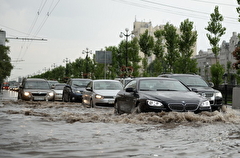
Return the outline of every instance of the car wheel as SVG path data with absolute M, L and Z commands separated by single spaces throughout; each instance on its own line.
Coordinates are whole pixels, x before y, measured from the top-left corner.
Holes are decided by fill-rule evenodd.
M 90 106 L 91 108 L 95 108 L 95 103 L 94 105 L 92 98 L 90 101 Z
M 65 102 L 66 102 L 65 94 L 66 95 L 64 92 L 62 96 L 62 101 Z
M 141 110 L 141 104 L 139 103 L 138 102 L 137 106 L 133 107 L 131 111 L 132 114 L 135 114 L 143 112 Z
M 122 114 L 120 112 L 120 108 L 117 102 L 117 100 L 114 104 L 114 114 Z
M 72 99 L 70 93 L 68 96 L 68 102 L 72 102 Z
M 21 98 L 19 92 L 18 95 L 18 100 L 22 99 Z

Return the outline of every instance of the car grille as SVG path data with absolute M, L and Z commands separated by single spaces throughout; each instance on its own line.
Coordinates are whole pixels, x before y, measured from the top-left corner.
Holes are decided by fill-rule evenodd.
M 198 108 L 198 104 L 192 103 L 182 104 L 184 103 L 169 103 L 168 106 L 172 111 L 196 111 Z
M 113 99 L 115 97 L 111 96 L 104 96 L 104 98 Z
M 46 96 L 47 94 L 45 91 L 44 93 L 40 92 L 42 93 L 36 92 L 31 94 L 34 96 Z
M 208 98 L 213 97 L 214 93 L 213 92 L 199 92 L 200 96 L 201 95 L 204 93 L 206 98 L 207 96 Z

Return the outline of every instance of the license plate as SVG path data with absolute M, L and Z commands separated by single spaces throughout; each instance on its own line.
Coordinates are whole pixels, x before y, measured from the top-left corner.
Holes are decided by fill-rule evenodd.
M 114 100 L 108 100 L 109 105 L 110 104 L 114 104 Z
M 34 100 L 40 101 L 41 100 L 45 100 L 45 98 L 43 97 L 34 97 Z

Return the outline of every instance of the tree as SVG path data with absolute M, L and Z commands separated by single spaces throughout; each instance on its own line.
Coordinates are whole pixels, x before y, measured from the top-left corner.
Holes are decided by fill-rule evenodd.
M 175 69 L 177 61 L 178 60 L 180 55 L 178 51 L 179 36 L 176 31 L 177 31 L 175 27 L 171 24 L 167 23 L 164 27 L 164 31 L 163 33 L 165 40 L 166 40 L 165 45 L 167 49 L 167 54 L 165 55 L 166 63 L 168 67 L 168 71 L 171 72 L 175 73 L 176 71 Z
M 240 0 L 237 0 L 238 5 L 239 5 L 236 9 L 238 14 L 239 14 L 238 19 L 239 23 L 240 21 Z
M 193 49 L 197 39 L 197 32 L 195 31 L 193 31 L 193 22 L 189 21 L 189 19 L 187 19 L 183 22 L 181 22 L 180 29 L 181 35 L 180 33 L 179 42 L 179 49 L 180 55 L 177 68 L 178 68 L 178 73 L 197 73 L 197 64 L 196 60 L 191 58 L 193 53 Z
M 6 77 L 10 76 L 11 72 L 12 68 L 13 70 L 13 65 L 11 63 L 11 59 L 8 55 L 9 51 L 9 47 L 7 46 L 0 45 L 0 83 L 2 83 Z
M 139 68 L 140 70 L 139 62 L 141 61 L 141 57 L 139 55 L 139 51 L 140 49 L 138 44 L 138 40 L 135 36 L 131 41 L 130 43 L 129 56 L 129 61 L 131 62 L 130 65 L 133 69 L 133 73 L 130 75 L 137 77 L 140 75 Z
M 140 35 L 139 41 L 140 49 L 144 54 L 144 58 L 142 59 L 143 69 L 143 76 L 148 76 L 147 72 L 146 69 L 147 71 L 148 61 L 148 57 L 152 54 L 152 50 L 154 46 L 154 41 L 153 37 L 149 35 L 148 30 L 144 30 L 146 31 L 144 33 Z
M 152 74 L 151 76 L 157 76 L 163 72 L 163 66 L 165 62 L 163 55 L 164 53 L 164 46 L 163 42 L 164 38 L 163 33 L 165 32 L 162 30 L 158 30 L 154 32 L 154 35 L 156 39 L 153 49 L 153 54 L 155 55 L 155 59 L 149 66 L 149 71 L 153 73 Z
M 223 16 L 219 13 L 218 6 L 215 6 L 214 13 L 213 13 L 209 16 L 211 17 L 209 23 L 208 21 L 208 25 L 205 29 L 210 32 L 206 34 L 211 46 L 212 46 L 212 52 L 214 53 L 216 61 L 217 63 L 218 59 L 217 61 L 218 54 L 220 50 L 219 44 L 218 44 L 220 40 L 221 36 L 225 34 L 226 28 L 222 26 L 221 22 L 224 20 Z
M 219 87 L 219 86 L 223 81 L 224 69 L 222 65 L 221 66 L 219 62 L 216 62 L 218 63 L 212 65 L 210 70 L 212 75 L 212 82 L 214 83 L 215 87 Z

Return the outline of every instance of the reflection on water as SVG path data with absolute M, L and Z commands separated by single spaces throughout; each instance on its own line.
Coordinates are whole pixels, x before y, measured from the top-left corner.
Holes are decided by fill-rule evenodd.
M 165 157 L 169 158 L 174 157 L 200 157 L 239 157 L 240 147 L 240 137 L 239 128 L 240 116 L 238 111 L 227 108 L 225 112 L 205 112 L 197 114 L 188 112 L 184 113 L 171 112 L 132 114 L 114 115 L 112 107 L 108 107 L 86 108 L 79 103 L 47 102 L 28 102 L 12 100 L 8 101 L 4 100 L 0 109 L 0 157 L 83 157 L 104 158 L 108 157 L 115 158 L 138 157 L 136 158 Z

